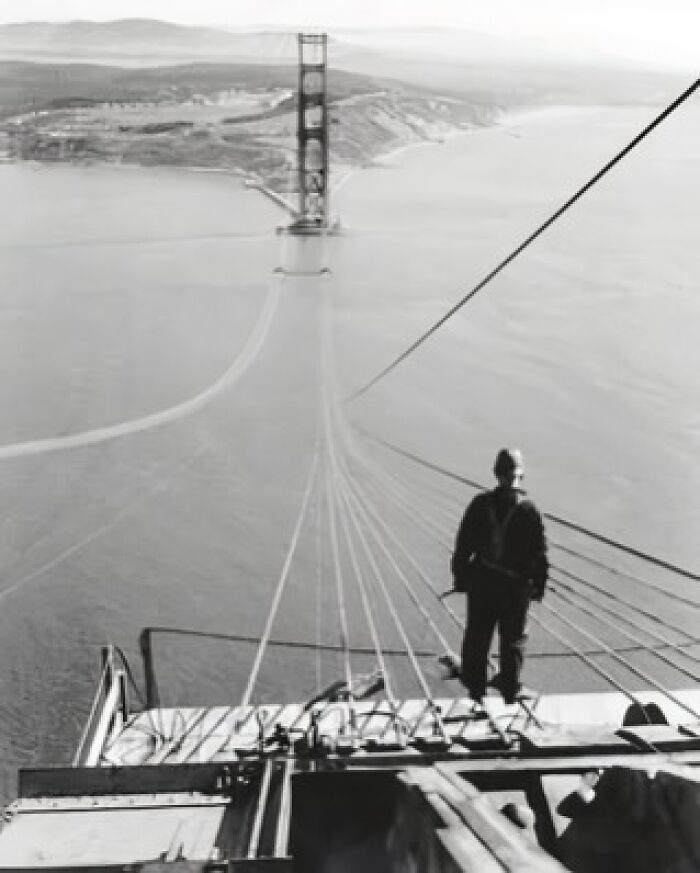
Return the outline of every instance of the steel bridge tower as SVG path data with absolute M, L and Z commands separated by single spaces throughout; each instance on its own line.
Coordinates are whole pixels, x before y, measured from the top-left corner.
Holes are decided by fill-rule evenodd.
M 302 232 L 314 232 L 315 228 L 326 230 L 329 224 L 329 201 L 328 194 L 329 172 L 328 149 L 327 74 L 327 35 L 298 33 L 299 64 L 298 109 L 298 181 L 299 197 L 298 218 L 293 227 Z

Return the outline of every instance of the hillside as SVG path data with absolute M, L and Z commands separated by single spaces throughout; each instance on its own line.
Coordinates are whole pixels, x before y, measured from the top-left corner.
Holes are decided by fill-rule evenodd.
M 28 23 L 0 26 L 0 158 L 7 160 L 96 161 L 217 168 L 252 174 L 281 192 L 294 185 L 297 67 L 296 34 L 280 32 L 232 33 L 211 28 L 187 27 L 142 18 L 109 22 Z M 476 124 L 490 124 L 508 111 L 566 105 L 655 104 L 666 102 L 681 86 L 677 77 L 627 70 L 594 68 L 510 59 L 474 34 L 450 34 L 437 30 L 381 34 L 381 46 L 363 32 L 348 32 L 329 40 L 329 99 L 332 121 L 331 160 L 336 169 L 360 165 L 397 146 L 445 136 Z M 99 57 L 99 63 L 73 62 Z
M 293 65 L 197 64 L 134 70 L 94 65 L 46 64 L 0 61 L 0 152 L 6 160 L 99 161 L 153 165 L 170 165 L 237 170 L 253 176 L 282 192 L 294 185 L 297 68 Z M 387 150 L 411 142 L 438 138 L 469 125 L 487 123 L 494 114 L 464 98 L 437 95 L 419 87 L 332 69 L 328 76 L 328 98 L 332 121 L 331 162 L 338 168 L 366 163 Z

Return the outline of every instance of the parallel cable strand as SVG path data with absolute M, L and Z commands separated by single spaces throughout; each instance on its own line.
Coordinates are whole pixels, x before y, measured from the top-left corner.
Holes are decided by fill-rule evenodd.
M 700 85 L 699 78 L 659 114 L 632 140 L 582 186 L 558 209 L 439 319 L 403 352 L 369 381 L 351 395 L 348 400 L 354 400 L 365 393 L 393 370 L 416 350 L 466 304 L 512 262 L 623 159 L 648 135 L 691 96 Z
M 349 498 L 360 514 L 371 533 L 374 540 L 379 547 L 406 591 L 417 610 L 445 650 L 449 649 L 449 643 L 436 624 L 432 617 L 420 601 L 407 577 L 390 552 L 372 520 L 355 496 L 348 490 Z
M 689 640 L 696 642 L 695 638 L 690 635 L 685 631 L 678 627 L 661 618 L 658 614 L 651 611 L 610 591 L 604 587 L 580 576 L 553 563 L 550 568 L 566 576 L 569 579 L 601 593 L 608 598 L 629 608 L 652 621 L 663 626 L 667 629 L 675 631 L 683 635 Z
M 573 655 L 584 663 L 592 670 L 606 680 L 611 686 L 619 691 L 633 703 L 643 708 L 641 701 L 624 685 L 620 682 L 610 673 L 594 661 L 592 657 L 577 646 L 568 639 L 553 628 L 542 621 L 537 614 L 531 613 L 532 620 L 544 631 L 552 636 L 557 640 Z M 559 615 L 554 610 L 554 615 Z
M 577 632 L 587 637 L 595 643 L 630 672 L 633 673 L 653 687 L 678 706 L 688 712 L 696 719 L 700 720 L 700 714 L 684 702 L 658 682 L 646 672 L 636 667 L 627 659 L 595 635 L 576 624 L 561 613 L 543 602 L 542 607 L 548 611 L 558 619 L 572 628 Z
M 556 577 L 551 578 L 559 588 L 563 588 L 585 602 L 594 603 L 597 609 L 605 612 L 633 627 L 654 638 L 666 648 L 674 650 L 683 657 L 700 663 L 700 656 L 688 651 L 686 646 L 699 644 L 700 640 L 690 637 L 684 644 L 685 648 L 659 632 L 645 626 L 635 619 L 621 613 L 612 607 L 597 602 L 588 594 Z M 679 630 L 674 627 L 661 622 L 662 626 L 672 630 Z
M 442 529 L 435 525 L 432 519 L 419 509 L 404 496 L 400 493 L 401 489 L 384 474 L 367 465 L 368 472 L 370 472 L 377 483 L 381 483 L 383 491 L 402 512 L 410 519 L 431 535 L 434 540 L 448 552 L 452 553 L 453 543 L 443 536 Z
M 330 304 L 329 298 L 325 298 L 322 340 L 322 362 L 323 370 L 322 393 L 322 403 L 324 431 L 331 468 L 330 472 L 333 489 L 334 506 L 341 510 L 341 500 L 336 483 L 337 467 L 331 388 L 333 377 L 331 346 Z M 394 708 L 396 699 L 393 690 L 393 683 L 385 661 L 380 638 L 374 619 L 361 568 L 350 532 L 348 522 L 344 512 L 339 511 L 339 516 L 357 588 L 374 649 L 389 704 Z
M 322 519 L 322 501 L 323 493 L 320 484 L 316 492 L 317 497 L 316 506 L 316 597 L 316 625 L 315 644 L 316 693 L 320 694 L 323 688 L 322 677 L 322 655 L 321 642 L 322 638 L 323 592 L 323 542 Z
M 326 481 L 328 502 L 329 525 L 331 548 L 333 558 L 338 606 L 340 635 L 343 648 L 344 671 L 346 684 L 349 692 L 352 687 L 352 674 L 350 658 L 349 639 L 348 627 L 344 596 L 342 571 L 338 543 L 335 513 L 336 509 L 331 491 L 331 473 L 327 471 Z
M 357 493 L 365 508 L 371 515 L 376 523 L 382 528 L 387 536 L 401 552 L 404 557 L 413 568 L 430 592 L 438 601 L 457 626 L 463 630 L 464 623 L 440 596 L 440 592 L 435 588 L 428 575 L 408 551 L 395 533 L 381 516 L 373 503 L 362 493 Z
M 397 699 L 393 689 L 393 684 L 385 660 L 380 638 L 374 618 L 364 579 L 345 512 L 339 514 L 344 536 L 348 549 L 366 620 L 374 646 L 378 664 L 384 681 L 385 692 L 390 703 L 394 703 Z
M 427 682 L 413 650 L 412 645 L 401 620 L 377 562 L 359 522 L 357 515 L 345 490 L 344 496 L 351 520 L 356 533 L 363 548 L 364 553 L 373 572 L 373 576 L 383 594 L 385 602 L 404 645 L 418 682 L 428 703 L 434 704 L 432 693 Z
M 319 448 L 317 444 L 308 476 L 306 487 L 292 538 L 275 593 L 272 600 L 265 625 L 249 676 L 248 681 L 240 702 L 240 708 L 248 705 L 254 688 L 280 602 L 287 580 L 290 568 L 301 533 L 303 523 L 306 517 L 311 492 L 317 474 L 319 454 Z
M 581 612 L 610 627 L 618 633 L 643 646 L 645 651 L 648 651 L 656 657 L 696 682 L 700 681 L 700 674 L 691 671 L 678 664 L 662 652 L 656 649 L 646 648 L 643 640 L 638 636 L 622 628 L 619 623 L 605 616 L 601 611 L 590 606 L 583 605 L 575 599 L 559 590 L 560 583 L 556 583 L 556 587 L 552 586 L 552 593 Z M 619 649 L 614 650 L 619 653 Z

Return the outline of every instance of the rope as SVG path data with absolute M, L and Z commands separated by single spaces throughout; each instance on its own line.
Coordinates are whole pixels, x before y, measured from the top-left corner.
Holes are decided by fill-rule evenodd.
M 317 694 L 321 693 L 323 687 L 322 680 L 322 660 L 321 651 L 322 615 L 323 575 L 322 571 L 323 563 L 322 513 L 321 489 L 319 487 L 316 492 L 316 529 L 317 533 L 316 542 L 316 639 L 316 657 L 315 661 L 316 675 L 316 690 Z
M 243 707 L 249 704 L 252 691 L 256 681 L 280 601 L 284 590 L 292 560 L 300 537 L 303 522 L 306 515 L 310 496 L 317 472 L 319 448 L 317 443 L 310 469 L 307 482 L 295 528 L 282 571 L 270 608 L 264 630 L 260 639 L 259 647 L 252 666 L 247 684 L 241 699 L 240 706 Z
M 676 651 L 684 657 L 700 663 L 700 656 L 687 651 L 679 644 L 672 641 L 667 637 L 643 625 L 637 621 L 604 604 L 596 603 L 596 607 L 652 637 L 662 643 L 665 648 L 670 648 Z M 595 603 L 594 599 L 554 576 L 553 581 L 560 587 L 574 594 L 579 598 L 589 603 Z M 683 646 L 695 645 L 700 642 L 697 638 L 688 637 Z M 678 629 L 659 620 L 662 626 L 678 631 Z
M 642 560 L 694 581 L 700 581 L 699 575 L 654 556 L 631 547 L 554 514 L 543 512 L 543 517 L 548 520 Z M 362 434 L 368 438 L 382 445 L 388 449 L 449 478 L 481 491 L 489 490 L 484 485 L 457 474 L 373 435 L 361 429 Z M 696 607 L 700 606 L 696 601 L 685 601 Z M 636 581 L 643 581 L 634 577 Z M 653 583 L 646 583 L 653 587 Z
M 190 629 L 170 627 L 148 627 L 152 633 L 165 633 L 223 640 L 234 642 L 240 642 L 258 645 L 260 641 L 260 636 L 237 634 L 228 634 Z M 335 644 L 287 640 L 270 638 L 267 643 L 268 647 L 276 647 L 311 650 L 320 647 L 321 651 L 336 652 L 343 652 L 342 646 Z M 361 654 L 371 654 L 375 651 L 371 647 L 354 645 L 350 647 L 352 653 Z M 420 650 L 416 653 L 421 657 L 433 657 L 436 652 L 425 650 Z M 385 648 L 386 654 L 399 655 L 404 654 L 402 650 L 394 648 Z
M 580 611 L 607 625 L 634 642 L 644 646 L 644 642 L 640 637 L 625 630 L 616 622 L 603 615 L 600 610 L 579 604 L 574 598 L 563 593 L 556 587 L 550 586 L 553 594 Z M 675 669 L 696 682 L 700 681 L 700 675 L 684 668 L 676 663 L 662 652 L 658 650 L 649 649 L 654 655 Z M 619 655 L 619 650 L 615 650 Z
M 648 135 L 691 96 L 700 85 L 699 78 L 669 105 L 630 142 L 608 162 L 572 196 L 465 295 L 403 352 L 369 381 L 347 398 L 348 402 L 357 399 L 386 376 L 416 350 L 480 291 L 486 286 L 595 185 L 616 165 L 622 160 Z
M 695 607 L 700 607 L 700 603 L 688 599 L 669 591 L 661 586 L 630 573 L 623 571 L 597 559 L 557 542 L 552 542 L 552 546 L 558 550 L 577 558 L 591 565 L 604 570 L 612 575 L 629 580 L 659 591 L 685 603 Z
M 388 525 L 385 520 L 381 518 L 376 508 L 366 496 L 361 494 L 358 489 L 357 493 L 365 508 L 371 515 L 374 520 L 384 531 L 388 537 L 401 552 L 406 560 L 408 561 L 429 590 L 435 597 L 442 607 L 460 629 L 464 630 L 464 623 L 440 596 L 440 593 L 432 584 L 427 574 L 401 543 L 397 536 Z
M 378 481 L 383 482 L 384 493 L 388 495 L 397 506 L 413 521 L 432 535 L 436 542 L 451 554 L 454 545 L 443 536 L 442 529 L 436 525 L 430 517 L 416 508 L 414 503 L 409 500 L 405 495 L 405 490 L 383 471 L 378 471 L 375 466 L 365 461 L 366 468 Z
M 418 612 L 423 617 L 444 650 L 449 650 L 450 646 L 447 640 L 435 623 L 433 619 L 418 598 L 411 584 L 405 574 L 389 551 L 368 514 L 363 508 L 355 495 L 348 489 L 347 495 L 361 515 L 371 532 L 374 539 L 399 579 Z
M 400 619 L 374 556 L 359 523 L 356 512 L 352 506 L 346 490 L 344 490 L 344 498 L 352 523 L 373 573 L 374 578 L 381 591 L 396 628 L 401 638 L 412 665 L 417 680 L 427 702 L 434 707 L 434 702 L 432 693 L 419 665 L 412 648 L 410 640 Z M 436 718 L 442 728 L 442 726 L 436 711 Z
M 595 672 L 607 681 L 611 686 L 619 691 L 633 703 L 641 707 L 642 711 L 645 711 L 641 702 L 633 693 L 617 680 L 607 671 L 596 663 L 591 656 L 579 648 L 553 628 L 545 624 L 536 613 L 532 612 L 530 614 L 532 619 L 544 632 L 549 634 L 562 644 L 571 654 L 579 659 Z
M 341 524 L 363 609 L 373 643 L 375 653 L 389 703 L 393 707 L 395 699 L 389 672 L 384 659 L 380 638 L 374 620 L 366 589 L 345 514 L 340 512 Z M 330 388 L 333 377 L 332 357 L 330 347 L 331 340 L 330 327 L 329 298 L 325 298 L 322 344 L 322 362 L 324 373 L 322 388 L 322 400 L 324 432 L 333 474 L 337 474 L 337 464 Z M 335 505 L 340 509 L 341 501 L 336 488 L 334 488 Z M 335 487 L 335 477 L 332 481 Z
M 675 704 L 689 713 L 696 719 L 700 720 L 700 714 L 682 701 L 647 673 L 632 664 L 625 658 L 593 634 L 574 623 L 561 613 L 543 602 L 542 607 L 552 614 L 559 620 L 571 627 L 579 633 L 586 636 L 627 669 L 650 684 Z
M 389 673 L 384 659 L 384 655 L 369 601 L 366 588 L 357 556 L 351 536 L 345 513 L 339 513 L 345 539 L 348 546 L 351 562 L 367 622 L 374 645 L 378 663 L 383 678 L 388 700 L 392 705 L 397 699 L 393 691 Z
M 552 548 L 578 559 L 590 565 L 603 570 L 611 575 L 641 584 L 671 596 L 680 597 L 667 589 L 655 584 L 636 575 L 629 573 L 571 547 L 565 545 L 558 541 L 550 540 Z M 700 606 L 696 601 L 688 601 L 691 605 Z
M 331 549 L 333 557 L 338 603 L 340 637 L 344 652 L 344 668 L 346 685 L 349 691 L 352 687 L 352 674 L 350 661 L 349 638 L 348 627 L 343 588 L 343 579 L 338 544 L 334 504 L 332 499 L 330 474 L 326 471 L 326 478 Z
M 595 590 L 603 594 L 614 601 L 630 608 L 654 622 L 660 624 L 664 627 L 682 634 L 694 642 L 697 640 L 686 632 L 662 619 L 656 614 L 611 592 L 599 585 L 583 578 L 563 568 L 553 564 L 551 568 L 572 580 Z

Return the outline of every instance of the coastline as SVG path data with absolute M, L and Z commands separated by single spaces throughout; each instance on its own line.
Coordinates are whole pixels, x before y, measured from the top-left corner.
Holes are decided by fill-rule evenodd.
M 524 109 L 499 111 L 486 122 L 448 131 L 443 134 L 440 139 L 429 139 L 404 143 L 378 155 L 367 165 L 346 166 L 345 171 L 331 188 L 330 194 L 337 193 L 355 174 L 368 169 L 380 168 L 387 163 L 414 149 L 441 145 L 446 142 L 464 136 L 471 136 L 487 130 L 506 129 L 517 127 L 523 124 L 545 122 L 601 113 L 610 108 L 599 104 L 585 105 L 561 104 L 544 107 L 535 107 Z

